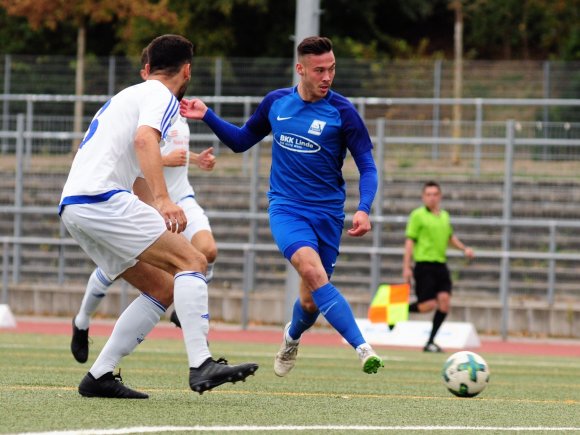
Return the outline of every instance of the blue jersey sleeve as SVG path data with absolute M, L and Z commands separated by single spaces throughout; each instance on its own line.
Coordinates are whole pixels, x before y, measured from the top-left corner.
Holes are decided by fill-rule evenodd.
M 271 127 L 268 116 L 272 104 L 279 96 L 280 91 L 273 91 L 267 95 L 261 102 L 255 112 L 241 128 L 236 126 L 221 119 L 210 109 L 208 109 L 203 119 L 206 123 L 224 144 L 235 152 L 243 152 L 261 140 L 270 133 Z
M 342 124 L 342 134 L 344 142 L 353 156 L 367 151 L 372 150 L 373 146 L 366 126 L 355 108 L 349 100 L 339 94 L 335 94 L 333 101 L 334 106 L 339 110 Z
M 275 100 L 279 98 L 287 92 L 287 90 L 281 89 L 282 90 L 273 91 L 266 95 L 257 108 L 253 115 L 246 121 L 246 126 L 255 134 L 264 137 L 270 133 L 272 129 L 269 119 L 269 113 Z
M 378 183 L 377 169 L 371 151 L 367 151 L 353 156 L 358 169 L 360 173 L 359 188 L 359 192 L 360 196 L 359 205 L 357 210 L 363 211 L 370 215 L 371 206 L 377 191 Z
M 219 118 L 209 107 L 203 119 L 203 120 L 211 129 L 223 143 L 235 152 L 244 152 L 262 139 L 265 135 L 261 136 L 256 134 L 245 125 L 241 128 Z
M 358 209 L 367 213 L 370 213 L 371 206 L 377 191 L 378 182 L 376 165 L 373 159 L 372 152 L 373 146 L 366 126 L 355 108 L 350 101 L 341 95 L 335 93 L 333 98 L 332 103 L 339 111 L 342 124 L 342 139 L 354 159 L 360 174 L 359 188 L 360 198 Z

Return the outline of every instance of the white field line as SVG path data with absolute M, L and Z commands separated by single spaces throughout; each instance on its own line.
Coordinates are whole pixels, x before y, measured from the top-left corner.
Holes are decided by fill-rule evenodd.
M 181 432 L 274 432 L 309 431 L 343 431 L 347 430 L 354 431 L 460 431 L 469 431 L 478 432 L 482 431 L 521 432 L 534 431 L 573 432 L 580 432 L 580 427 L 545 427 L 541 426 L 529 427 L 519 426 L 515 427 L 481 426 L 382 426 L 316 425 L 306 425 L 302 426 L 292 425 L 268 426 L 247 426 L 170 426 L 134 427 L 111 429 L 93 429 L 62 431 L 38 432 L 26 432 L 18 435 L 120 435 L 146 433 Z

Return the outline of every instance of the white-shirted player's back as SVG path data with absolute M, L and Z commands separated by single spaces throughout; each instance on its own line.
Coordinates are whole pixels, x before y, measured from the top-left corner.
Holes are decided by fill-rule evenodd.
M 191 185 L 188 178 L 189 160 L 189 146 L 190 130 L 186 119 L 180 116 L 177 120 L 171 127 L 168 132 L 165 142 L 165 146 L 161 147 L 161 154 L 166 155 L 177 149 L 184 149 L 188 152 L 185 166 L 180 166 L 172 167 L 168 166 L 164 167 L 164 174 L 169 195 L 173 202 L 177 202 L 186 197 L 194 195 L 193 187 Z
M 145 124 L 160 131 L 163 136 L 178 116 L 178 101 L 164 84 L 156 80 L 148 81 L 132 86 L 118 93 L 101 108 L 94 117 L 74 159 L 61 199 L 69 196 L 86 195 L 93 196 L 116 190 L 131 190 L 134 181 L 141 172 L 134 148 L 134 140 L 137 128 Z

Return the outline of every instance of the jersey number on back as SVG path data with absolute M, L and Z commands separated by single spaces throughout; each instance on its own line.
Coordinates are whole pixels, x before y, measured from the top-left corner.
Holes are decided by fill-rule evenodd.
M 90 140 L 92 138 L 96 131 L 99 125 L 98 117 L 104 112 L 111 102 L 111 100 L 110 100 L 105 103 L 97 113 L 94 118 L 89 127 L 82 142 L 80 143 L 79 148 L 80 150 L 84 145 L 84 144 Z

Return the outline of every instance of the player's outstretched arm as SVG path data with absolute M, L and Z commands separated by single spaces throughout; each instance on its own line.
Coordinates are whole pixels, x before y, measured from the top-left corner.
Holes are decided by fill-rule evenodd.
M 204 102 L 201 100 L 196 98 L 188 100 L 188 99 L 183 98 L 180 103 L 180 114 L 184 117 L 191 119 L 202 120 L 206 113 L 208 109 Z
M 186 118 L 203 120 L 224 144 L 237 153 L 245 151 L 258 142 L 266 135 L 260 136 L 255 134 L 245 125 L 241 128 L 222 119 L 204 104 L 201 100 L 197 99 L 188 100 L 182 99 L 180 106 L 180 114 Z

